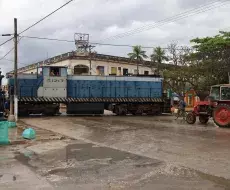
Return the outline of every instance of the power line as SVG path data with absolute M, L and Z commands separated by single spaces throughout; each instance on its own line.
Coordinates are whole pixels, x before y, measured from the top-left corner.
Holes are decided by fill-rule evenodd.
M 13 39 L 13 37 L 0 44 L 0 47 Z
M 72 43 L 76 41 L 71 40 L 58 39 L 54 38 L 39 37 L 33 36 L 23 36 L 25 35 L 21 36 L 21 37 L 33 39 L 47 40 L 54 41 L 67 42 L 71 42 Z
M 115 38 L 113 39 L 124 37 L 130 35 L 147 30 L 158 27 L 171 22 L 184 18 L 186 15 L 185 13 L 193 13 L 193 14 L 197 12 L 197 11 L 201 11 L 204 8 L 208 8 L 206 7 L 212 6 L 216 3 L 220 1 L 219 0 L 215 1 L 210 3 L 212 4 L 204 5 L 200 6 L 200 7 L 189 10 L 176 15 L 159 21 L 157 22 L 145 25 L 138 28 L 136 28 L 127 32 L 122 33 L 114 36 L 109 37 L 101 41 L 107 40 L 111 40 L 109 39 Z
M 164 25 L 165 24 L 169 24 L 167 23 L 178 21 L 178 20 L 186 18 L 186 17 L 201 13 L 224 5 L 225 3 L 229 3 L 229 0 L 225 0 L 222 2 L 218 1 L 214 1 L 208 4 L 199 6 L 198 8 L 195 8 L 181 13 L 165 19 L 159 21 L 154 23 L 148 24 L 138 28 L 113 36 L 112 36 L 99 41 L 103 41 L 107 40 L 120 38 L 135 34 L 141 32 Z M 217 4 L 215 3 L 219 3 L 219 6 L 213 6 Z
M 3 59 L 14 50 L 14 47 L 12 48 L 2 57 L 0 59 L 1 61 Z
M 28 36 L 20 36 L 20 37 L 32 39 L 46 40 L 53 41 L 66 42 L 70 43 L 74 43 L 76 41 L 70 40 L 61 39 L 49 38 L 44 37 Z M 133 48 L 135 45 L 119 44 L 104 43 L 100 43 L 92 42 L 93 43 L 89 43 L 95 45 L 107 46 L 122 47 L 129 47 Z M 152 49 L 156 47 L 153 46 L 140 46 L 144 49 Z M 162 49 L 170 49 L 167 47 L 162 47 Z M 181 50 L 183 49 L 179 49 L 179 48 L 176 50 Z
M 5 60 L 5 61 L 14 62 L 14 60 L 4 58 L 3 57 L 0 61 Z M 25 65 L 26 63 L 19 62 L 17 63 Z
M 36 25 L 50 16 L 59 10 L 67 5 L 73 1 L 75 0 L 71 0 L 69 1 L 58 8 L 44 17 L 36 22 L 36 23 L 33 24 L 18 34 L 21 34 L 25 32 Z
M 75 0 L 71 0 L 69 1 L 58 8 L 44 17 L 33 24 L 27 28 L 25 29 L 21 32 L 18 34 L 21 34 L 25 32 L 36 25 L 50 16 L 59 10 L 67 5 L 73 1 Z M 5 44 L 13 39 L 13 37 L 7 40 L 1 44 L 0 45 L 1 46 Z
M 0 58 L 1 61 L 3 59 L 14 50 L 15 47 L 11 48 L 3 57 Z M 17 44 L 19 44 L 19 43 L 22 38 L 22 37 L 18 40 Z

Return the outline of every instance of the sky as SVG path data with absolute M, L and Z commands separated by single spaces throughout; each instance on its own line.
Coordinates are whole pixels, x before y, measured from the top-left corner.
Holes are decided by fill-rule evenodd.
M 74 33 L 85 33 L 90 34 L 90 42 L 96 42 L 114 44 L 125 44 L 155 47 L 156 46 L 167 47 L 168 44 L 175 42 L 179 45 L 191 45 L 189 41 L 193 38 L 216 35 L 219 30 L 223 30 L 230 31 L 230 26 L 229 22 L 230 14 L 230 0 L 221 0 L 217 3 L 213 0 L 75 0 L 68 5 L 21 35 L 34 36 L 70 40 L 74 40 Z M 0 34 L 13 33 L 13 19 L 18 18 L 18 31 L 20 32 L 68 1 L 68 0 L 0 0 Z M 61 42 L 23 38 L 19 42 L 18 49 L 18 57 L 19 67 L 38 62 L 50 57 L 75 50 L 76 48 L 74 43 Z M 0 67 L 3 73 L 13 70 L 13 62 L 4 59 L 13 60 L 13 51 L 1 61 L 1 59 L 13 46 L 13 40 L 0 47 Z M 132 47 L 117 47 L 98 45 L 93 49 L 99 53 L 120 56 L 125 56 L 132 51 Z M 159 23 L 161 20 L 170 18 L 186 11 L 187 13 L 181 15 L 181 17 L 186 16 L 186 18 L 177 19 L 173 19 L 169 22 Z M 204 5 L 208 7 L 201 9 L 196 9 L 197 12 L 189 13 L 188 10 Z M 9 38 L 0 36 L 0 44 Z M 152 49 L 146 49 L 148 55 L 152 53 Z M 122 34 L 128 34 L 132 31 L 131 35 L 121 35 Z M 207 8 L 212 10 L 206 11 Z M 113 37 L 119 35 L 121 37 Z

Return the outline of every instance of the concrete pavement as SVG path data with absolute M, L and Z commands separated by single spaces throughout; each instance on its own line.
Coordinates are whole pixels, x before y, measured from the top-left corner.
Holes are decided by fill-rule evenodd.
M 230 161 L 229 163 L 230 152 L 228 148 L 230 133 L 228 129 L 220 129 L 215 127 L 212 123 L 205 127 L 200 125 L 188 126 L 180 120 L 178 121 L 169 120 L 168 118 L 160 117 L 112 117 L 108 116 L 104 117 L 68 117 L 41 118 L 31 118 L 23 119 L 23 121 L 30 126 L 35 126 L 59 133 L 75 139 L 81 140 L 85 143 L 93 144 L 101 147 L 112 148 L 118 151 L 128 152 L 132 154 L 156 160 L 163 163 L 162 168 L 185 168 L 186 171 L 193 171 L 203 178 L 198 177 L 201 183 L 206 180 L 210 181 L 219 187 L 229 187 L 230 171 Z M 178 173 L 179 177 L 184 174 Z M 169 169 L 163 169 L 163 171 L 167 171 Z M 172 171 L 176 171 L 179 169 L 174 169 Z M 171 179 L 172 175 L 168 178 Z

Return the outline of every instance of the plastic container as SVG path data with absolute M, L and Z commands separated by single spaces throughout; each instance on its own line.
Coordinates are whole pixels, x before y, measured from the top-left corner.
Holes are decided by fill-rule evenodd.
M 15 128 L 16 126 L 16 122 L 8 122 L 8 127 L 11 128 Z
M 8 121 L 0 121 L 0 145 L 4 145 L 9 144 L 8 129 Z

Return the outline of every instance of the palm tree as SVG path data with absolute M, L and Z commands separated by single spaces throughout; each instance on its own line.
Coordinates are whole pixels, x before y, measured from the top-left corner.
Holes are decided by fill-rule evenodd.
M 143 51 L 141 48 L 141 46 L 137 46 L 139 45 L 133 47 L 133 52 L 129 53 L 128 52 L 128 56 L 129 56 L 131 60 L 136 60 L 137 66 L 137 76 L 139 73 L 139 62 L 142 62 L 144 59 L 145 58 L 149 57 L 146 55 L 146 51 Z
M 165 52 L 161 47 L 157 47 L 153 49 L 153 54 L 151 54 L 151 61 L 156 62 L 157 62 L 157 72 L 159 75 L 159 69 L 160 63 L 161 65 L 163 60 L 168 61 L 168 57 L 167 57 Z

